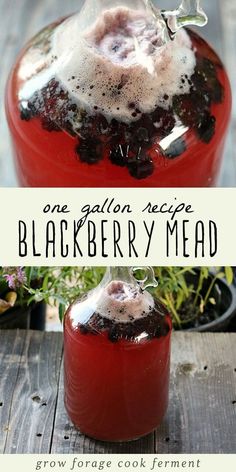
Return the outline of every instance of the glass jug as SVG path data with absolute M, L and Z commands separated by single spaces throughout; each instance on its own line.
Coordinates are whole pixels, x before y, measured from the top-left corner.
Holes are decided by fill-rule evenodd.
M 184 0 L 179 9 L 172 12 L 162 12 L 149 0 L 86 0 L 80 12 L 51 24 L 33 38 L 19 56 L 9 78 L 6 94 L 6 110 L 13 143 L 17 175 L 21 186 L 46 187 L 197 187 L 215 185 L 221 164 L 224 141 L 230 115 L 231 103 L 230 86 L 226 72 L 219 58 L 209 45 L 193 30 L 181 27 L 193 24 L 201 26 L 206 23 L 206 17 L 199 6 L 199 0 Z
M 64 321 L 64 360 L 65 382 L 65 404 L 69 417 L 82 433 L 96 439 L 107 441 L 127 441 L 139 438 L 153 431 L 160 423 L 167 409 L 169 380 L 171 320 L 166 308 L 146 290 L 147 286 L 157 286 L 152 268 L 146 268 L 146 278 L 142 281 L 137 281 L 134 276 L 134 269 L 123 267 L 108 268 L 100 284 L 70 306 L 66 313 Z

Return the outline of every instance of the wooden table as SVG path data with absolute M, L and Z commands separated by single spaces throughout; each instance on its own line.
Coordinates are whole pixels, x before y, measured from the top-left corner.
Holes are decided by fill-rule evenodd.
M 26 41 L 35 34 L 38 30 L 58 17 L 68 14 L 79 9 L 84 0 L 0 0 L 0 66 L 1 70 L 0 79 L 0 186 L 12 186 L 17 185 L 13 167 L 10 143 L 4 111 L 4 89 L 8 74 L 17 54 Z M 236 62 L 235 58 L 236 40 L 236 0 L 201 0 L 209 17 L 209 24 L 201 32 L 213 45 L 227 64 L 233 88 L 236 98 Z M 230 187 L 236 185 L 236 107 L 234 102 L 234 108 L 230 131 L 227 142 L 224 163 L 218 185 Z M 153 0 L 162 8 L 175 8 L 181 0 Z
M 63 393 L 62 333 L 23 331 L 1 331 L 0 336 L 0 453 L 236 453 L 236 334 L 220 334 L 174 333 L 172 340 L 172 359 L 169 409 L 163 424 L 155 433 L 135 442 L 116 444 L 104 443 L 87 438 L 74 428 L 68 418 L 64 408 Z

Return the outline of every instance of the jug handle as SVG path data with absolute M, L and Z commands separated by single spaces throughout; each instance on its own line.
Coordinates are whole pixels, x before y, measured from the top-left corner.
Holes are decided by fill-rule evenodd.
M 183 0 L 177 10 L 169 11 L 161 11 L 162 16 L 166 23 L 170 35 L 173 39 L 174 36 L 180 28 L 193 25 L 201 27 L 205 26 L 207 24 L 208 20 L 207 16 L 203 10 L 200 4 L 200 0 Z
M 149 287 L 157 287 L 158 285 L 158 283 L 155 277 L 155 274 L 153 268 L 148 266 L 149 267 L 132 267 L 133 276 L 139 285 L 142 291 Z M 146 276 L 142 279 L 141 280 L 136 278 L 135 276 L 135 272 L 139 271 L 140 270 L 144 271 L 145 275 Z

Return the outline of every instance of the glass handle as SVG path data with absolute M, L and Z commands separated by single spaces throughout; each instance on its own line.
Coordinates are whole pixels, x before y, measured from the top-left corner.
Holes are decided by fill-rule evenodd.
M 170 32 L 173 36 L 181 27 L 193 25 L 201 27 L 207 25 L 208 19 L 200 4 L 200 0 L 183 0 L 180 5 L 178 9 L 173 11 L 162 11 L 162 14 L 166 22 Z
M 133 274 L 135 278 L 142 290 L 144 290 L 149 287 L 157 287 L 158 285 L 158 283 L 155 277 L 155 275 L 154 271 L 152 267 L 132 267 Z M 142 279 L 137 279 L 135 276 L 135 272 L 137 272 L 138 271 L 142 271 L 143 274 L 144 272 L 144 278 Z

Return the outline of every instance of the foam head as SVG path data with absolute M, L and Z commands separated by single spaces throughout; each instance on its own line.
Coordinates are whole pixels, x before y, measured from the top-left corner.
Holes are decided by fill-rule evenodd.
M 143 291 L 138 287 L 122 281 L 114 280 L 103 287 L 100 285 L 89 293 L 87 298 L 83 300 L 79 300 L 72 305 L 70 309 L 70 314 L 74 328 L 81 324 L 86 324 L 94 313 L 96 313 L 103 317 L 115 322 L 124 323 L 130 323 L 138 319 L 145 317 L 152 312 L 155 304 L 153 297 L 149 292 Z
M 196 61 L 190 38 L 186 31 L 182 30 L 177 33 L 174 41 L 163 45 L 160 33 L 152 15 L 148 15 L 145 11 L 137 11 L 123 7 L 117 7 L 102 12 L 97 20 L 89 27 L 81 31 L 78 27 L 80 17 L 75 14 L 56 27 L 50 37 L 50 46 L 42 59 L 42 51 L 38 48 L 30 49 L 26 55 L 22 67 L 21 74 L 26 80 L 20 91 L 20 99 L 23 101 L 28 99 L 51 79 L 55 78 L 67 93 L 69 98 L 89 114 L 102 113 L 108 120 L 115 119 L 129 123 L 140 118 L 134 114 L 131 104 L 135 104 L 140 113 L 149 113 L 155 110 L 157 106 L 168 108 L 172 103 L 173 95 L 188 93 L 190 89 L 189 79 L 194 71 Z M 72 124 L 78 129 L 80 125 L 77 117 L 77 122 Z M 27 69 L 27 61 L 32 65 Z M 183 83 L 183 75 L 186 79 Z
M 102 316 L 118 322 L 130 322 L 148 315 L 154 307 L 154 300 L 150 293 L 146 291 L 141 291 L 138 286 L 134 286 L 122 281 L 112 281 L 104 289 L 100 296 L 97 304 L 96 311 Z

